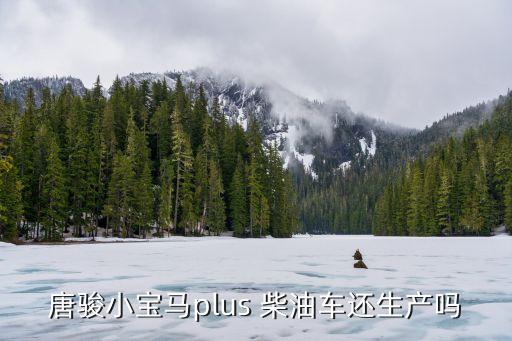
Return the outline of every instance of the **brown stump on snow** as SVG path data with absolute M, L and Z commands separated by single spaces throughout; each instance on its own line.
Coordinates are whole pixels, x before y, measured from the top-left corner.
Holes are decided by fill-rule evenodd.
M 361 260 L 359 260 L 355 263 L 354 264 L 354 268 L 362 268 L 367 269 L 367 267 L 365 263 Z
M 354 260 L 358 261 L 362 261 L 363 259 L 361 252 L 360 253 L 359 249 L 357 249 L 354 254 L 353 256 Z
M 358 262 L 354 263 L 354 268 L 360 268 L 367 269 L 367 267 L 365 263 L 363 261 L 363 257 L 358 248 L 354 253 L 353 258 Z

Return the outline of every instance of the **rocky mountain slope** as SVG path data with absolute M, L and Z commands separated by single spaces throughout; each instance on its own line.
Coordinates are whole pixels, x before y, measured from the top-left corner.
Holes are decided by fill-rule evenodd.
M 205 68 L 185 72 L 147 73 L 130 74 L 121 78 L 122 83 L 132 82 L 139 86 L 143 81 L 151 82 L 163 79 L 172 89 L 179 75 L 189 91 L 195 91 L 198 84 L 202 84 L 210 103 L 217 97 L 221 108 L 228 120 L 235 121 L 246 127 L 249 115 L 253 115 L 261 124 L 267 143 L 277 143 L 287 166 L 302 165 L 305 171 L 317 180 L 319 172 L 328 173 L 342 172 L 349 168 L 352 161 L 358 156 L 373 157 L 379 150 L 379 145 L 385 147 L 389 136 L 401 136 L 412 132 L 412 130 L 394 127 L 366 116 L 355 114 L 345 102 L 339 101 L 318 102 L 305 99 L 274 83 L 258 84 L 248 82 L 236 76 L 216 73 Z
M 221 108 L 229 121 L 235 121 L 246 128 L 249 115 L 254 115 L 261 125 L 267 142 L 279 144 L 286 165 L 302 164 L 308 173 L 316 177 L 319 170 L 327 167 L 329 171 L 346 170 L 354 158 L 360 154 L 375 155 L 381 128 L 378 121 L 353 113 L 344 101 L 332 101 L 324 103 L 310 101 L 298 96 L 276 84 L 253 84 L 233 75 L 219 74 L 207 69 L 197 69 L 193 71 L 156 73 L 133 73 L 119 78 L 123 84 L 130 82 L 140 85 L 144 81 L 151 83 L 157 80 L 165 80 L 170 88 L 174 87 L 177 77 L 181 77 L 188 91 L 196 92 L 198 84 L 202 84 L 210 103 L 217 97 Z M 35 78 L 30 77 L 7 82 L 3 85 L 6 99 L 16 99 L 22 105 L 29 87 L 34 89 L 36 104 L 40 104 L 43 88 L 48 87 L 53 95 L 59 93 L 66 85 L 70 85 L 75 93 L 82 95 L 87 91 L 81 80 L 71 77 L 57 77 Z
M 129 74 L 120 78 L 122 84 L 132 83 L 140 85 L 163 79 L 170 88 L 174 88 L 177 78 L 181 77 L 186 90 L 192 97 L 198 93 L 199 84 L 203 85 L 206 97 L 211 105 L 216 98 L 229 122 L 237 122 L 246 128 L 249 117 L 253 116 L 259 121 L 267 144 L 276 143 L 287 167 L 292 170 L 299 203 L 299 219 L 303 232 L 324 233 L 370 233 L 374 214 L 375 204 L 384 189 L 394 178 L 407 161 L 429 153 L 433 146 L 450 136 L 458 135 L 469 127 L 478 125 L 486 119 L 491 111 L 503 98 L 469 107 L 457 113 L 449 115 L 421 131 L 397 127 L 364 115 L 354 113 L 345 101 L 333 100 L 324 102 L 312 101 L 301 97 L 274 83 L 259 83 L 248 81 L 234 75 L 216 73 L 207 69 L 197 69 L 191 71 L 177 72 Z M 58 93 L 68 84 L 77 94 L 84 94 L 87 90 L 79 79 L 69 77 L 63 78 L 51 77 L 42 79 L 28 78 L 6 82 L 4 86 L 6 98 L 19 100 L 21 107 L 27 90 L 31 87 L 35 90 L 36 101 L 40 101 L 43 87 L 48 86 L 53 95 Z
M 32 88 L 34 91 L 36 105 L 40 105 L 42 98 L 42 91 L 45 87 L 49 88 L 51 94 L 58 94 L 63 90 L 65 86 L 70 85 L 75 93 L 81 95 L 85 94 L 86 89 L 81 80 L 73 77 L 60 77 L 55 76 L 51 77 L 38 78 L 28 77 L 10 81 L 4 83 L 4 93 L 7 100 L 17 100 L 20 105 L 23 105 L 28 89 Z

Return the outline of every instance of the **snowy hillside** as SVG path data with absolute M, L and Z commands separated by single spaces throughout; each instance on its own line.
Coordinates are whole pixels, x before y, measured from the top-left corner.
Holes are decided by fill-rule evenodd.
M 81 80 L 73 77 L 62 77 L 52 76 L 54 77 L 36 78 L 28 77 L 17 80 L 13 80 L 4 84 L 4 92 L 6 99 L 11 100 L 16 99 L 22 107 L 28 90 L 31 87 L 34 91 L 35 101 L 36 105 L 40 105 L 42 100 L 42 92 L 45 87 L 49 88 L 51 94 L 54 95 L 58 94 L 63 90 L 65 86 L 70 85 L 74 93 L 80 95 L 84 95 L 86 89 Z
M 267 143 L 276 143 L 279 147 L 286 165 L 299 164 L 315 179 L 319 168 L 329 172 L 335 171 L 342 162 L 348 163 L 360 155 L 374 156 L 377 149 L 377 135 L 378 123 L 374 120 L 361 115 L 355 115 L 344 101 L 330 101 L 322 103 L 305 99 L 274 83 L 256 84 L 246 81 L 235 75 L 220 74 L 204 68 L 191 71 L 156 73 L 133 73 L 121 78 L 123 84 L 131 82 L 138 86 L 143 82 L 165 81 L 170 88 L 174 88 L 178 75 L 182 80 L 186 89 L 192 93 L 197 92 L 197 85 L 202 84 L 210 104 L 217 99 L 223 112 L 229 121 L 240 123 L 246 130 L 249 115 L 253 115 L 260 123 Z M 322 167 L 314 163 L 314 159 L 322 160 Z M 326 159 L 332 159 L 331 166 L 326 166 Z M 359 148 L 355 145 L 358 140 Z
M 271 104 L 267 99 L 262 86 L 253 85 L 245 82 L 236 76 L 217 74 L 207 69 L 202 68 L 190 71 L 157 73 L 132 73 L 121 78 L 121 83 L 124 84 L 131 82 L 138 86 L 144 81 L 151 82 L 164 80 L 171 89 L 175 87 L 176 80 L 180 75 L 186 89 L 193 94 L 197 91 L 197 85 L 202 84 L 210 104 L 217 98 L 222 111 L 230 121 L 236 121 L 246 128 L 249 115 L 253 115 L 262 123 L 265 134 L 270 134 L 275 132 L 274 122 L 270 116 L 271 110 Z
M 376 120 L 360 115 L 356 115 L 345 102 L 338 100 L 321 103 L 303 98 L 274 83 L 256 84 L 234 75 L 220 73 L 204 68 L 200 68 L 188 71 L 156 73 L 132 73 L 120 78 L 122 84 L 132 82 L 139 87 L 145 80 L 150 84 L 156 81 L 165 81 L 170 88 L 174 88 L 176 79 L 180 76 L 188 92 L 193 95 L 197 93 L 199 84 L 203 86 L 210 105 L 216 97 L 222 111 L 230 122 L 237 122 L 246 130 L 250 114 L 260 122 L 267 144 L 277 143 L 286 165 L 301 165 L 315 180 L 319 172 L 333 173 L 341 167 L 346 171 L 353 160 L 361 155 L 372 157 L 377 153 L 377 139 L 382 129 Z M 49 87 L 51 94 L 58 94 L 68 83 L 76 94 L 84 95 L 86 89 L 81 80 L 71 77 L 49 77 L 45 78 L 25 78 L 4 83 L 6 99 L 16 99 L 22 104 L 29 88 L 34 88 L 36 103 L 40 105 L 43 87 Z

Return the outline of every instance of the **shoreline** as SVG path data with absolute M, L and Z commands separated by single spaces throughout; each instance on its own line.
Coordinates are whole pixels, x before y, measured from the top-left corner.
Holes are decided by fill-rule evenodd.
M 334 236 L 350 239 L 354 238 L 359 239 L 373 238 L 380 239 L 400 239 L 404 238 L 425 239 L 433 238 L 438 239 L 460 239 L 483 238 L 489 238 L 493 237 L 502 238 L 511 237 L 511 235 L 504 233 L 487 236 L 411 236 L 379 236 L 368 234 L 352 234 L 348 235 L 336 234 L 298 234 L 288 238 L 274 238 L 270 236 L 259 238 L 240 238 L 226 235 L 222 236 L 183 236 L 179 235 L 159 238 L 147 238 L 143 239 L 133 238 L 107 237 L 96 237 L 93 241 L 91 237 L 69 237 L 62 241 L 26 241 L 20 240 L 13 242 L 2 242 L 7 244 L 20 246 L 41 245 L 51 246 L 54 245 L 69 245 L 92 244 L 137 243 L 147 243 L 172 242 L 188 240 L 221 239 L 257 240 L 270 240 L 318 238 Z

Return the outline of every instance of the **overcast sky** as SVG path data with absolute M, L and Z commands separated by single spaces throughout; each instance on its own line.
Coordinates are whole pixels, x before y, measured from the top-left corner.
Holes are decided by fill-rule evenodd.
M 410 1 L 296 1 L 256 0 L 246 1 L 21 1 L 0 0 L 0 75 L 7 80 L 23 76 L 70 75 L 81 78 L 88 87 L 98 73 L 108 85 L 116 74 L 124 75 L 130 72 L 180 70 L 203 66 L 219 70 L 229 70 L 255 80 L 273 80 L 301 95 L 322 100 L 329 98 L 345 99 L 353 109 L 401 125 L 420 128 L 450 112 L 506 92 L 512 85 L 512 1 Z

